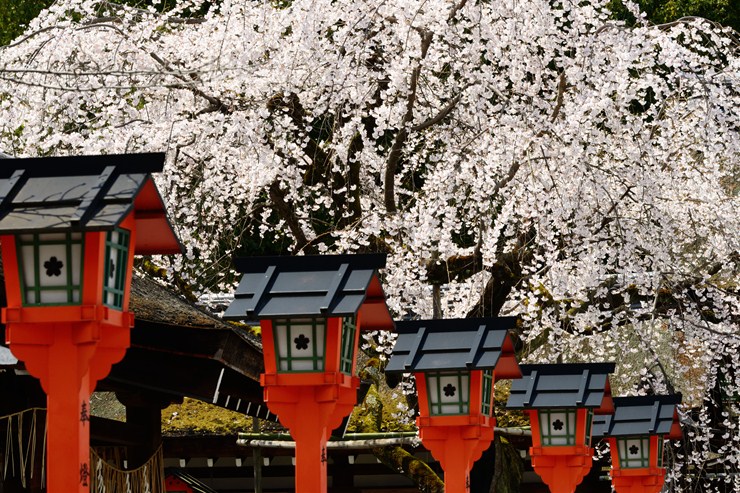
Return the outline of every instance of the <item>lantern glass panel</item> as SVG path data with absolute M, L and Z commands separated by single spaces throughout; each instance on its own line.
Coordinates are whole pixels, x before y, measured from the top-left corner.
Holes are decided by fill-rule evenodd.
M 483 380 L 482 387 L 482 403 L 481 410 L 482 414 L 490 416 L 493 410 L 492 401 L 493 389 L 494 385 L 493 378 L 493 369 L 487 369 L 483 371 L 482 376 Z
M 81 303 L 83 258 L 83 233 L 54 233 L 50 234 L 23 234 L 16 237 L 22 296 L 24 305 L 60 305 L 77 304 Z
M 657 467 L 663 467 L 663 459 L 664 445 L 664 441 L 662 436 L 659 436 L 657 442 L 658 440 L 657 462 Z
M 432 372 L 426 374 L 427 388 L 429 399 L 430 415 L 453 415 L 468 414 L 469 410 L 469 374 L 466 372 Z
M 576 433 L 576 409 L 545 409 L 538 411 L 539 422 L 541 433 L 541 442 L 543 446 L 570 446 L 575 445 Z
M 326 341 L 326 321 L 322 319 L 293 319 L 289 320 L 274 320 L 273 329 L 277 361 L 277 371 L 292 372 L 312 372 L 324 370 L 324 360 Z
M 628 437 L 626 438 L 619 438 L 617 441 L 619 462 L 621 468 L 644 468 L 649 467 L 649 437 Z
M 353 372 L 353 362 L 355 350 L 354 343 L 355 343 L 356 325 L 353 317 L 344 317 L 342 321 L 342 340 L 340 366 L 340 371 L 346 374 L 351 375 Z
M 122 309 L 125 290 L 125 286 L 128 261 L 129 239 L 130 235 L 128 231 L 121 229 L 117 229 L 107 233 L 106 237 L 105 274 L 103 293 L 104 304 L 110 307 L 118 309 Z

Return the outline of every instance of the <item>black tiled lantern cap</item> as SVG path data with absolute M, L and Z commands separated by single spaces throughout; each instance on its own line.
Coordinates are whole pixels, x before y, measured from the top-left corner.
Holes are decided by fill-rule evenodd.
M 402 321 L 396 322 L 396 332 L 399 334 L 390 359 L 385 369 L 386 373 L 420 372 L 446 370 L 476 370 L 496 368 L 500 361 L 506 360 L 506 372 L 496 378 L 517 378 L 521 375 L 514 357 L 513 344 L 507 330 L 515 328 L 517 317 L 500 317 L 495 318 L 440 319 L 428 320 Z
M 569 364 L 526 364 L 520 365 L 523 377 L 513 382 L 506 407 L 510 409 L 540 409 L 555 408 L 559 409 L 576 408 L 593 408 L 597 414 L 610 412 L 613 407 L 608 376 L 615 368 L 615 363 L 573 363 Z
M 150 173 L 162 171 L 165 158 L 164 153 L 144 153 L 140 154 L 3 159 L 0 169 L 0 234 L 41 233 L 59 233 L 85 231 L 111 231 L 132 211 L 136 211 L 137 241 L 133 251 L 138 254 L 159 254 L 180 253 L 182 249 L 166 216 L 164 205 Z
M 593 437 L 615 437 L 661 435 L 675 435 L 677 430 L 680 436 L 680 427 L 678 423 L 677 406 L 681 401 L 681 394 L 666 395 L 614 397 L 614 415 L 603 415 L 594 417 L 592 433 Z
M 277 257 L 246 257 L 234 259 L 235 267 L 243 275 L 235 293 L 235 298 L 224 314 L 224 319 L 235 320 L 256 321 L 263 319 L 317 318 L 354 316 L 360 313 L 362 330 L 393 330 L 394 323 L 388 310 L 378 274 L 378 270 L 385 267 L 385 254 L 380 254 L 291 256 Z

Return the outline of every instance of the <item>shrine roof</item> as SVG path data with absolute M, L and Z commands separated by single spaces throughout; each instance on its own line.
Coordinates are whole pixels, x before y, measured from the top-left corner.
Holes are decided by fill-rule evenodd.
M 670 395 L 619 397 L 614 397 L 614 415 L 608 415 L 594 416 L 592 432 L 593 437 L 606 436 L 614 437 L 642 435 L 669 435 L 676 431 L 676 426 L 680 437 L 680 429 L 677 416 L 677 406 L 681 401 L 681 394 Z

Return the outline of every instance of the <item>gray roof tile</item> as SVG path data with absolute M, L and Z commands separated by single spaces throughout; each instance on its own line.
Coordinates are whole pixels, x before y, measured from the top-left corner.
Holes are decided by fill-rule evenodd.
M 516 317 L 500 317 L 496 318 L 438 319 L 430 320 L 401 321 L 396 323 L 396 330 L 399 335 L 385 372 L 420 372 L 438 370 L 455 370 L 494 369 L 503 355 L 509 365 L 517 366 L 513 353 L 513 345 L 507 331 L 516 326 Z M 498 378 L 515 378 L 519 376 L 518 368 L 513 375 L 503 375 Z
M 150 174 L 163 170 L 164 153 L 145 153 L 143 154 L 53 157 L 6 159 L 0 169 L 0 234 L 34 233 L 43 230 L 47 232 L 100 231 L 114 229 L 133 209 L 141 212 L 141 219 L 137 218 L 137 230 L 145 237 L 137 244 L 136 253 L 178 253 L 181 249 L 164 212 L 164 205 Z
M 577 363 L 575 364 L 538 364 L 520 365 L 523 378 L 513 382 L 506 408 L 512 409 L 567 408 L 583 407 L 609 409 L 611 405 L 611 398 L 608 374 L 614 371 L 615 363 Z
M 592 436 L 610 436 L 614 437 L 644 435 L 667 435 L 671 433 L 674 424 L 678 425 L 676 407 L 681 401 L 681 394 L 673 395 L 620 397 L 613 398 L 615 411 L 613 415 L 594 416 Z
M 248 257 L 235 259 L 236 270 L 244 274 L 235 292 L 235 298 L 224 314 L 225 319 L 254 321 L 266 318 L 327 317 L 361 315 L 363 330 L 393 329 L 393 324 L 378 277 L 378 269 L 385 267 L 385 255 L 371 254 L 367 255 L 338 255 L 279 257 Z

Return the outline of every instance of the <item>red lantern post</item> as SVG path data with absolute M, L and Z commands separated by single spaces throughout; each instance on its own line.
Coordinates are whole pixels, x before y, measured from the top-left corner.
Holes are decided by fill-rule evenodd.
M 7 342 L 15 356 L 24 362 L 30 374 L 40 379 L 48 400 L 48 490 L 55 492 L 89 492 L 89 397 L 96 384 L 125 353 L 134 319 L 128 308 L 134 253 L 180 253 L 180 246 L 166 218 L 163 204 L 149 173 L 162 170 L 164 154 L 15 159 L 4 160 L 0 176 L 0 238 L 8 306 L 2 310 Z
M 376 270 L 385 266 L 385 257 L 381 255 L 336 255 L 322 256 L 242 258 L 235 261 L 237 270 L 244 274 L 235 294 L 235 298 L 223 318 L 235 320 L 260 320 L 265 370 L 260 380 L 264 388 L 264 399 L 271 411 L 290 432 L 296 443 L 296 492 L 301 493 L 322 493 L 327 491 L 326 457 L 326 443 L 331 433 L 352 410 L 356 403 L 359 380 L 355 373 L 360 330 L 393 330 L 392 322 Z
M 612 483 L 617 493 L 658 493 L 662 490 L 666 471 L 663 465 L 663 449 L 664 439 L 682 439 L 682 434 L 678 418 L 676 407 L 681 401 L 681 395 L 640 396 L 614 398 L 614 416 L 598 416 L 594 421 L 594 436 L 608 436 L 612 458 Z
M 507 405 L 508 409 L 520 409 L 529 413 L 533 444 L 530 450 L 533 468 L 554 493 L 573 493 L 576 487 L 591 469 L 594 450 L 591 446 L 591 431 L 593 414 L 604 414 L 614 412 L 607 373 L 614 372 L 614 363 L 595 363 L 589 364 L 521 365 L 522 379 L 514 382 Z
M 495 379 L 517 378 L 521 376 L 514 354 L 514 347 L 507 331 L 516 324 L 516 317 L 503 318 L 427 320 L 397 322 L 396 328 L 399 336 L 386 369 L 387 373 L 414 373 L 419 403 L 419 415 L 417 422 L 421 439 L 424 445 L 440 463 L 444 471 L 445 489 L 447 493 L 461 493 L 470 491 L 469 472 L 474 463 L 489 446 L 494 434 L 495 420 L 493 413 L 493 389 Z

